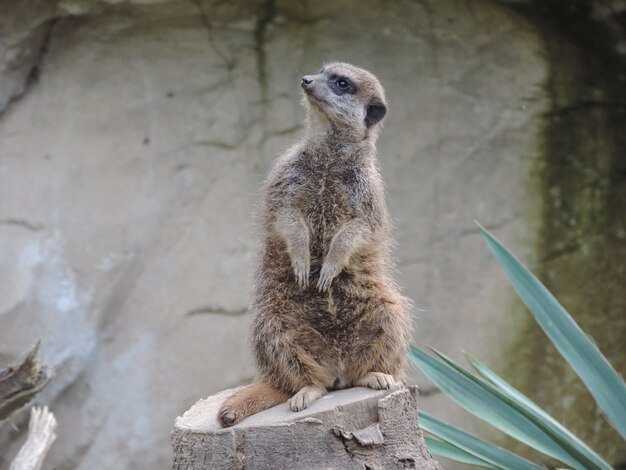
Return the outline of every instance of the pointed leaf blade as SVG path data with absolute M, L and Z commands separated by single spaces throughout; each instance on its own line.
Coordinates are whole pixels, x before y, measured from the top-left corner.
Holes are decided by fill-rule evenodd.
M 514 407 L 506 397 L 491 385 L 470 374 L 457 365 L 463 373 L 449 367 L 415 347 L 411 346 L 409 356 L 413 363 L 421 369 L 438 387 L 443 392 L 471 413 L 516 439 L 578 470 L 589 470 L 589 467 L 578 461 L 530 419 Z
M 425 442 L 431 454 L 461 463 L 492 469 L 497 468 L 482 460 L 445 441 L 427 436 L 424 436 Z
M 541 467 L 519 456 L 504 449 L 474 436 L 456 427 L 444 422 L 425 412 L 419 412 L 419 418 L 421 427 L 438 438 L 457 447 L 463 451 L 497 468 L 505 470 L 542 470 Z
M 590 448 L 581 440 L 542 409 L 535 403 L 508 383 L 485 365 L 468 354 L 465 354 L 466 358 L 479 374 L 495 386 L 505 395 L 510 399 L 515 402 L 520 410 L 540 426 L 545 432 L 549 434 L 580 461 L 585 462 L 592 468 L 594 467 L 606 470 L 612 470 L 612 467 Z
M 611 424 L 626 439 L 626 385 L 609 362 L 569 314 L 549 291 L 519 260 L 485 229 L 478 225 L 491 251 L 504 269 L 512 284 L 541 327 L 560 353 L 575 371 L 593 396 Z

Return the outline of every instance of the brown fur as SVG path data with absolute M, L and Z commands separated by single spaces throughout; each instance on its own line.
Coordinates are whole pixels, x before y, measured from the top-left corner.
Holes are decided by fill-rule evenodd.
M 246 417 L 277 405 L 287 400 L 291 395 L 280 390 L 269 384 L 261 382 L 257 382 L 245 387 L 236 394 L 232 396 L 223 404 L 218 417 L 222 426 L 225 427 L 232 425 Z
M 256 279 L 253 307 L 253 342 L 261 381 L 236 394 L 225 403 L 220 411 L 223 426 L 231 425 L 249 415 L 283 401 L 289 396 L 291 410 L 300 411 L 329 390 L 359 385 L 386 389 L 395 381 L 404 381 L 406 356 L 412 328 L 407 299 L 400 295 L 389 273 L 392 266 L 389 254 L 390 224 L 381 179 L 376 162 L 376 141 L 382 126 L 380 111 L 373 125 L 370 111 L 374 105 L 386 112 L 384 92 L 377 79 L 367 71 L 342 63 L 327 64 L 318 75 L 304 77 L 308 124 L 305 138 L 278 158 L 262 189 L 262 218 L 264 234 L 264 246 Z M 356 93 L 338 95 L 332 87 L 337 77 L 348 77 L 356 87 Z

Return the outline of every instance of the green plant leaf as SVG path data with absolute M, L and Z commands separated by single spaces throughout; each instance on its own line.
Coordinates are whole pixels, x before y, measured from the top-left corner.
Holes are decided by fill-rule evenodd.
M 442 421 L 424 412 L 419 412 L 419 420 L 421 428 L 449 444 L 458 448 L 473 457 L 488 464 L 493 468 L 505 470 L 543 470 L 541 467 L 523 458 L 504 449 L 476 437 L 460 429 Z
M 589 470 L 597 467 L 590 467 L 579 461 L 540 427 L 516 407 L 515 403 L 489 383 L 474 376 L 457 365 L 458 370 L 453 369 L 411 345 L 409 356 L 413 363 L 419 367 L 442 391 L 464 408 L 495 427 L 524 443 L 578 470 Z
M 535 403 L 501 378 L 482 363 L 468 354 L 465 354 L 466 358 L 478 373 L 492 384 L 497 387 L 499 391 L 518 404 L 518 408 L 522 410 L 525 414 L 533 419 L 536 423 L 556 440 L 581 462 L 587 462 L 588 465 L 611 470 L 611 466 L 590 448 L 581 440 L 542 409 Z
M 484 461 L 472 455 L 449 443 L 442 440 L 427 436 L 424 436 L 425 442 L 430 452 L 434 455 L 458 462 L 481 467 L 493 469 L 499 467 L 495 467 Z
M 507 274 L 513 286 L 553 344 L 578 375 L 593 396 L 611 424 L 626 439 L 626 384 L 596 346 L 549 291 L 521 262 L 484 228 L 479 225 L 482 234 L 491 250 Z

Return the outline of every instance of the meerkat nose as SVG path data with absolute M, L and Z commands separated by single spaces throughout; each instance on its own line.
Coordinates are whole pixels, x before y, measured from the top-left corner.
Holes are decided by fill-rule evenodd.
M 301 80 L 301 84 L 303 87 L 309 85 L 313 82 L 312 78 L 311 78 L 307 76 L 303 76 Z

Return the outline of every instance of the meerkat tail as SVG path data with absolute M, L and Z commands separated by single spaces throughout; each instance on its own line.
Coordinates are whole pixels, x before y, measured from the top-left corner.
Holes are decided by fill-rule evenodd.
M 258 382 L 247 386 L 230 397 L 223 403 L 218 413 L 218 419 L 222 427 L 229 427 L 239 422 L 244 418 L 282 403 L 288 400 L 292 396 L 267 383 L 262 382 Z

